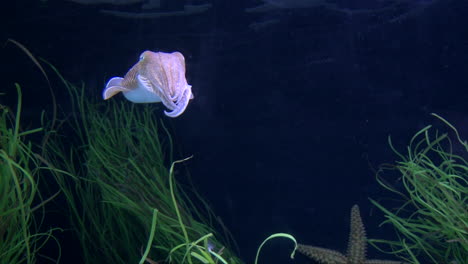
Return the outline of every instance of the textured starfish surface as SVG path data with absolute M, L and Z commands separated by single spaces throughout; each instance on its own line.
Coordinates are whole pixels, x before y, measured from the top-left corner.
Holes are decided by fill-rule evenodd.
M 402 264 L 404 262 L 387 260 L 366 259 L 366 254 L 367 244 L 365 231 L 358 205 L 354 205 L 351 210 L 350 225 L 350 231 L 347 251 L 346 255 L 334 250 L 300 244 L 298 246 L 297 251 L 303 254 L 316 262 L 324 264 Z

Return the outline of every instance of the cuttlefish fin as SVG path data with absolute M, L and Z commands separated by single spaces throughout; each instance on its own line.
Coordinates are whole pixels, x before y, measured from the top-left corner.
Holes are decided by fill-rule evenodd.
M 193 95 L 191 91 L 191 87 L 189 84 L 188 87 L 185 89 L 184 90 L 183 94 L 177 104 L 175 108 L 170 112 L 164 111 L 165 115 L 171 117 L 177 117 L 182 114 L 185 110 L 188 104 L 190 99 L 193 98 Z
M 107 83 L 102 95 L 104 100 L 106 100 L 110 98 L 116 94 L 120 92 L 126 92 L 130 91 L 129 89 L 122 86 L 122 82 L 123 78 L 119 77 L 113 77 Z

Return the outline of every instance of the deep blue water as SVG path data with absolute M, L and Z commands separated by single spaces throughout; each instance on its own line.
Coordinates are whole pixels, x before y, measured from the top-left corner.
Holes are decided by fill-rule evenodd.
M 99 96 L 107 80 L 113 76 L 122 76 L 138 59 L 142 51 L 180 51 L 186 58 L 188 83 L 192 85 L 194 97 L 181 117 L 171 120 L 178 158 L 195 155 L 186 165 L 198 189 L 234 235 L 244 260 L 251 264 L 258 246 L 265 237 L 274 232 L 292 233 L 300 242 L 344 251 L 348 234 L 349 212 L 352 204 L 359 204 L 369 237 L 394 238 L 392 230 L 378 227 L 384 216 L 369 202 L 369 197 L 377 199 L 387 197 L 385 191 L 376 183 L 374 171 L 380 164 L 397 160 L 386 143 L 389 134 L 402 150 L 416 131 L 435 121 L 429 114 L 435 111 L 451 122 L 468 137 L 468 2 L 463 0 L 399 1 L 356 0 L 352 4 L 336 0 L 336 5 L 302 6 L 298 8 L 276 8 L 263 12 L 246 12 L 259 5 L 261 1 L 200 0 L 186 3 L 213 5 L 205 12 L 193 15 L 152 18 L 125 18 L 101 12 L 105 10 L 129 11 L 134 13 L 179 11 L 185 1 L 174 1 L 155 10 L 143 10 L 141 5 L 115 6 L 111 4 L 87 5 L 64 1 L 16 1 L 5 9 L 2 43 L 9 37 L 28 47 L 35 55 L 46 59 L 58 68 L 67 80 L 78 83 L 83 81 L 90 93 Z M 51 107 L 50 96 L 40 72 L 20 50 L 10 44 L 2 47 L 2 89 L 9 95 L 0 98 L 4 104 L 15 102 L 13 81 L 21 83 L 25 100 L 24 119 L 34 124 L 40 110 Z M 290 242 L 276 240 L 262 254 L 264 263 L 307 263 L 305 258 L 298 256 L 295 261 L 288 260 Z M 57 99 L 66 112 L 69 103 L 65 91 L 56 90 Z M 77 249 L 64 247 L 64 263 L 71 263 Z M 369 256 L 379 257 L 375 249 L 369 249 Z M 125 100 L 121 95 L 111 100 Z

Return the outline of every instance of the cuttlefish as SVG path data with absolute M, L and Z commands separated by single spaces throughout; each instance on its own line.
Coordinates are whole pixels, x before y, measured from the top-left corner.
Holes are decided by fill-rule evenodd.
M 166 53 L 160 52 L 144 51 L 140 56 L 139 60 L 127 73 L 123 78 L 119 77 L 114 77 L 109 80 L 103 92 L 103 98 L 106 100 L 118 93 L 122 92 L 126 99 L 134 103 L 147 103 L 162 102 L 170 111 L 163 111 L 168 117 L 176 117 L 180 115 L 185 111 L 190 99 L 194 99 L 191 89 L 191 85 L 188 84 L 185 75 L 185 63 L 184 56 L 179 52 Z

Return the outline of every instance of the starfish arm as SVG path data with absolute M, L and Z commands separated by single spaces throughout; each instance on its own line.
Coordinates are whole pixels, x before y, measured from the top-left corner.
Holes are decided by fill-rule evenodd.
M 372 260 L 367 260 L 363 263 L 366 264 L 404 264 L 406 263 L 398 261 L 382 260 L 378 260 L 374 259 Z
M 358 205 L 354 205 L 351 210 L 350 227 L 350 231 L 347 252 L 347 256 L 349 260 L 349 263 L 364 263 L 366 258 L 366 236 L 364 226 L 360 214 Z
M 298 246 L 297 251 L 311 259 L 323 264 L 348 264 L 347 259 L 344 255 L 337 251 L 332 250 L 323 248 L 310 246 L 301 244 L 298 244 Z

